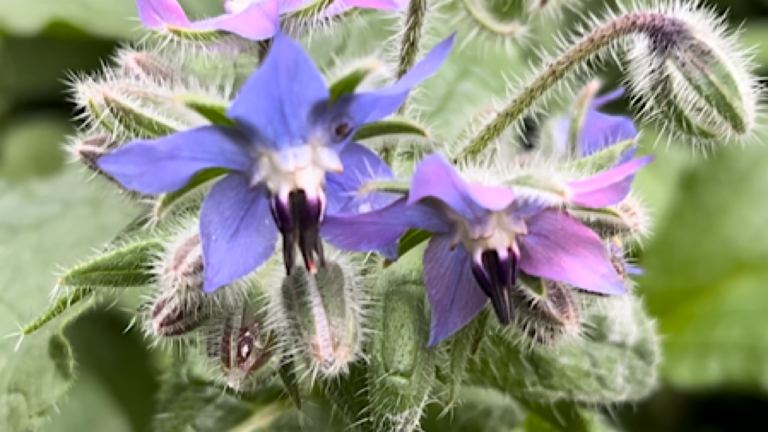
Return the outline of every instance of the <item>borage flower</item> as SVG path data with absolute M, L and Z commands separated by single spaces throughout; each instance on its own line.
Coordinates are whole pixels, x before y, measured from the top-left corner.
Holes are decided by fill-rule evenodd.
M 377 249 L 401 237 L 410 227 L 434 233 L 423 256 L 424 281 L 432 312 L 430 346 L 437 344 L 463 327 L 481 310 L 489 298 L 500 323 L 507 325 L 513 321 L 510 291 L 514 288 L 519 270 L 531 275 L 565 283 L 586 290 L 604 294 L 624 294 L 624 284 L 615 271 L 604 243 L 597 235 L 563 210 L 517 199 L 513 189 L 469 183 L 439 155 L 429 155 L 419 164 L 412 180 L 410 194 L 379 210 L 357 215 L 328 215 L 321 230 L 326 241 L 345 249 L 359 251 Z M 627 195 L 636 171 L 652 159 L 647 157 L 637 159 L 586 179 L 568 183 L 571 204 L 599 208 L 617 203 Z
M 279 32 L 263 65 L 248 79 L 227 113 L 237 127 L 210 125 L 180 132 L 160 139 L 134 141 L 99 159 L 98 166 L 127 188 L 146 194 L 161 194 L 181 189 L 199 170 L 216 167 L 229 169 L 230 173 L 217 182 L 205 198 L 201 209 L 200 220 L 204 266 L 204 290 L 210 292 L 246 275 L 264 263 L 273 252 L 279 229 L 283 236 L 285 265 L 288 272 L 293 267 L 297 245 L 309 271 L 315 271 L 317 260 L 322 266 L 323 254 L 318 229 L 327 209 L 350 211 L 349 192 L 359 186 L 361 173 L 392 175 L 381 159 L 364 146 L 348 142 L 361 125 L 390 115 L 403 103 L 411 88 L 436 71 L 448 55 L 453 43 L 453 36 L 443 41 L 396 83 L 374 91 L 344 95 L 332 101 L 321 74 L 298 44 Z M 375 196 L 375 200 L 355 203 L 360 208 L 377 208 L 388 203 Z
M 618 143 L 633 140 L 639 135 L 631 118 L 606 114 L 598 111 L 603 106 L 621 97 L 624 93 L 624 89 L 620 88 L 590 101 L 579 128 L 576 153 L 572 156 L 579 158 L 585 157 Z M 568 137 L 573 119 L 565 118 L 557 123 L 555 133 L 556 146 L 564 152 L 568 151 L 567 147 Z M 634 156 L 636 148 L 632 147 L 621 156 L 620 163 L 627 162 Z
M 313 8 L 317 10 L 316 18 L 325 18 L 334 16 L 356 7 L 386 10 L 398 10 L 407 6 L 408 0 L 224 0 L 225 13 L 219 16 L 191 22 L 177 0 L 137 0 L 137 7 L 142 24 L 151 29 L 182 29 L 190 31 L 225 31 L 252 40 L 262 40 L 273 36 L 278 30 L 281 15 L 294 13 Z

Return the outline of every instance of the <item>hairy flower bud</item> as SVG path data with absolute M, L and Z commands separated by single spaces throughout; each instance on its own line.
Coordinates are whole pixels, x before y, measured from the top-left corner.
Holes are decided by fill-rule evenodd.
M 526 284 L 519 286 L 509 294 L 513 297 L 515 317 L 514 326 L 519 329 L 534 342 L 542 345 L 549 346 L 555 345 L 566 337 L 580 334 L 581 315 L 576 299 L 568 286 L 556 281 L 534 278 L 526 278 Z
M 163 260 L 156 268 L 157 280 L 162 293 L 154 300 L 150 309 L 149 326 L 149 333 L 160 338 L 183 336 L 195 330 L 208 320 L 212 316 L 213 305 L 207 298 L 202 289 L 203 283 L 202 276 L 203 266 L 200 236 L 197 230 L 188 230 L 181 234 L 175 242 L 167 246 Z
M 435 371 L 434 351 L 426 348 L 429 337 L 429 324 L 423 286 L 406 277 L 386 277 L 379 280 L 379 292 L 382 292 L 382 306 L 375 324 L 375 331 L 370 357 L 369 393 L 371 400 L 371 410 L 377 430 L 410 431 L 415 429 L 418 425 L 424 405 L 429 395 Z
M 665 7 L 666 17 L 662 18 L 661 14 L 648 13 L 648 22 L 658 21 L 657 30 L 638 37 L 630 56 L 630 83 L 649 117 L 661 122 L 663 126 L 678 135 L 699 140 L 739 139 L 751 133 L 756 123 L 758 86 L 746 53 L 739 46 L 733 35 L 726 34 L 722 19 L 707 11 L 681 4 Z
M 170 64 L 156 54 L 149 52 L 126 49 L 118 52 L 115 58 L 115 63 L 121 72 L 127 76 L 143 80 L 152 81 L 167 81 L 175 79 L 178 73 Z
M 183 295 L 176 291 L 162 294 L 154 303 L 151 308 L 150 315 L 151 333 L 158 338 L 168 338 L 186 335 L 200 327 L 210 316 L 210 307 L 206 302 L 202 294 L 198 295 Z
M 348 364 L 356 360 L 361 354 L 364 314 L 362 300 L 363 293 L 355 280 L 356 269 L 345 260 L 343 256 L 339 255 L 330 259 L 313 275 L 302 266 L 296 266 L 285 279 L 276 302 L 279 306 L 274 318 L 292 339 L 288 344 L 287 349 L 296 351 L 293 355 L 298 359 L 306 359 L 309 363 L 309 368 L 313 376 L 317 373 L 328 376 L 346 372 Z
M 205 338 L 207 355 L 211 361 L 223 375 L 221 379 L 230 387 L 239 391 L 254 390 L 276 375 L 280 361 L 277 351 L 277 336 L 266 324 L 266 316 L 260 300 L 254 301 L 246 299 L 243 303 L 234 307 L 221 316 L 219 320 L 206 328 Z
M 210 123 L 205 118 L 176 99 L 175 94 L 195 93 L 179 83 L 153 83 L 142 79 L 113 77 L 99 80 L 89 78 L 74 84 L 75 102 L 82 111 L 82 117 L 89 128 L 125 138 L 125 142 L 134 138 L 156 138 L 168 135 L 178 131 Z

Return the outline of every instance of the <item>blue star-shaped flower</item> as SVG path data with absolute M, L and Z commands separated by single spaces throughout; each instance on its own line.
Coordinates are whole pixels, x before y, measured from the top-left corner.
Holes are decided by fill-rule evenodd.
M 345 95 L 331 102 L 326 84 L 311 60 L 298 44 L 279 32 L 264 63 L 246 82 L 227 114 L 236 123 L 236 127 L 209 125 L 181 132 L 159 139 L 134 141 L 99 159 L 97 165 L 127 188 L 146 194 L 168 193 L 183 188 L 197 171 L 215 167 L 226 168 L 231 171 L 215 184 L 204 200 L 199 218 L 204 262 L 204 291 L 211 292 L 248 274 L 265 262 L 273 252 L 279 231 L 283 234 L 285 264 L 288 271 L 294 267 L 296 247 L 302 253 L 306 267 L 312 272 L 323 261 L 322 243 L 317 235 L 326 210 L 351 212 L 350 192 L 358 189 L 362 177 L 392 177 L 389 169 L 377 155 L 365 147 L 349 141 L 359 126 L 391 115 L 405 100 L 411 88 L 435 72 L 446 58 L 453 44 L 453 36 L 440 43 L 406 75 L 392 85 L 374 91 Z M 379 208 L 391 202 L 375 194 L 368 202 L 356 204 L 367 209 Z

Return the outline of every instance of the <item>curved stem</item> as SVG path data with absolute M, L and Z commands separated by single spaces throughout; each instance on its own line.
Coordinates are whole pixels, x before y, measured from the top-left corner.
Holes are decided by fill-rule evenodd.
M 471 160 L 478 156 L 505 130 L 516 121 L 543 96 L 560 81 L 568 76 L 570 72 L 593 56 L 623 37 L 633 34 L 644 34 L 650 39 L 652 48 L 657 52 L 666 53 L 688 34 L 685 23 L 678 19 L 660 13 L 636 12 L 621 16 L 599 28 L 573 46 L 551 63 L 520 92 L 513 99 L 500 113 L 482 128 L 478 134 L 467 144 L 455 158 L 455 162 Z

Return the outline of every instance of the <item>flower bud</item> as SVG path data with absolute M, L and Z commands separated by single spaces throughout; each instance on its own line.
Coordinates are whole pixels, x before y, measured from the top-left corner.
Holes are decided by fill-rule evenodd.
M 578 304 L 570 288 L 565 284 L 551 280 L 526 277 L 525 284 L 510 292 L 512 299 L 511 303 L 515 306 L 514 310 L 515 320 L 513 325 L 534 342 L 546 346 L 552 346 L 558 343 L 565 337 L 579 334 L 580 330 L 581 318 Z
M 266 314 L 262 308 L 263 301 L 250 301 L 246 299 L 243 303 L 232 308 L 222 315 L 219 320 L 206 328 L 205 338 L 207 354 L 210 360 L 223 375 L 221 379 L 232 389 L 240 391 L 253 390 L 264 384 L 277 374 L 280 361 L 277 352 L 277 336 L 266 324 Z
M 210 123 L 205 118 L 175 99 L 174 94 L 192 92 L 182 87 L 176 88 L 168 87 L 176 84 L 149 83 L 145 80 L 115 78 L 99 81 L 87 79 L 75 84 L 76 103 L 83 111 L 82 117 L 90 128 L 107 132 L 113 135 L 124 136 L 126 141 L 136 138 L 159 138 L 183 130 Z
M 177 72 L 171 65 L 154 53 L 126 49 L 118 52 L 115 58 L 115 62 L 119 69 L 124 75 L 141 80 L 153 81 L 157 82 L 173 80 L 177 77 Z
M 210 316 L 210 308 L 207 304 L 203 295 L 182 295 L 178 292 L 169 292 L 160 296 L 151 307 L 150 320 L 152 334 L 159 338 L 168 338 L 186 335 L 201 326 Z
M 371 401 L 371 411 L 375 425 L 375 430 L 411 431 L 418 426 L 422 411 L 431 389 L 435 371 L 434 351 L 427 348 L 429 337 L 429 321 L 423 286 L 407 278 L 382 278 L 377 291 L 382 292 L 382 306 L 375 324 L 375 333 L 370 354 L 369 393 Z
M 745 51 L 739 47 L 732 35 L 726 35 L 722 20 L 702 10 L 695 10 L 692 6 L 679 5 L 668 7 L 666 24 L 659 27 L 658 31 L 639 39 L 631 54 L 630 82 L 641 99 L 645 113 L 663 123 L 665 127 L 682 136 L 699 140 L 724 140 L 744 137 L 753 130 L 756 122 L 758 87 Z
M 73 159 L 81 163 L 90 170 L 111 179 L 111 177 L 99 168 L 96 161 L 99 157 L 107 153 L 118 145 L 112 137 L 106 134 L 98 134 L 94 135 L 74 138 L 68 145 L 67 148 Z
M 348 364 L 360 357 L 363 334 L 364 306 L 361 301 L 362 293 L 354 278 L 357 270 L 340 255 L 326 261 L 326 265 L 318 267 L 314 275 L 310 273 L 302 266 L 296 266 L 284 280 L 277 303 L 279 307 L 275 318 L 290 336 L 289 349 L 298 351 L 292 354 L 298 359 L 303 358 L 309 362 L 309 368 L 313 376 L 318 372 L 325 376 L 331 376 L 346 372 Z
M 203 269 L 202 253 L 200 237 L 196 229 L 182 233 L 173 244 L 167 246 L 164 259 L 158 266 L 156 270 L 157 278 L 161 293 L 153 302 L 150 310 L 149 325 L 149 333 L 159 338 L 167 338 L 186 335 L 199 327 L 211 317 L 213 305 L 203 291 L 202 273 Z

